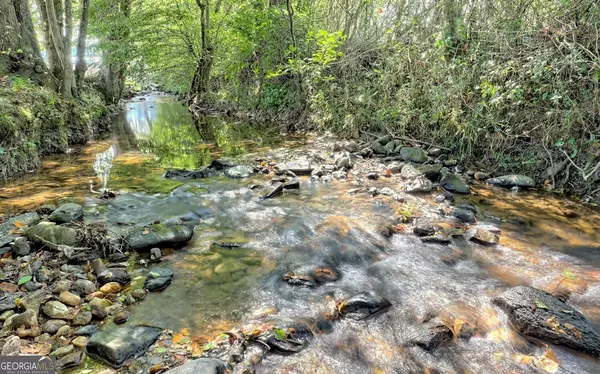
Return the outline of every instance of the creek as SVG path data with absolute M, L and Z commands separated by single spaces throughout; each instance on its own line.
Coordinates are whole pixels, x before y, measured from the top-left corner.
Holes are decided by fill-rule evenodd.
M 570 292 L 569 303 L 584 314 L 600 332 L 600 215 L 589 207 L 540 192 L 514 193 L 477 184 L 472 195 L 458 199 L 457 203 L 474 202 L 480 222 L 495 225 L 503 231 L 498 245 L 490 248 L 460 238 L 449 245 L 424 243 L 409 231 L 385 239 L 378 228 L 401 211 L 418 218 L 436 219 L 438 224 L 452 226 L 448 219 L 436 218 L 438 209 L 433 197 L 425 196 L 407 200 L 401 205 L 383 196 L 349 195 L 350 181 L 325 183 L 302 176 L 300 190 L 262 201 L 253 185 L 267 183 L 273 176 L 256 175 L 246 179 L 232 179 L 222 176 L 183 181 L 162 178 L 166 169 L 197 169 L 220 157 L 248 161 L 265 154 L 277 155 L 278 148 L 291 153 L 309 140 L 282 136 L 277 133 L 216 116 L 194 121 L 184 106 L 165 95 L 150 95 L 130 101 L 122 113 L 113 119 L 113 137 L 75 152 L 46 160 L 40 173 L 13 181 L 0 188 L 0 212 L 12 213 L 52 202 L 77 201 L 84 206 L 86 222 L 105 221 L 116 232 L 127 226 L 182 219 L 198 221 L 193 238 L 184 247 L 164 249 L 162 266 L 174 270 L 174 282 L 162 292 L 151 293 L 131 309 L 131 317 L 125 325 L 144 324 L 176 331 L 189 328 L 191 335 L 208 339 L 235 327 L 258 325 L 268 320 L 316 321 L 335 309 L 335 301 L 361 291 L 374 290 L 393 303 L 388 312 L 366 321 L 338 320 L 316 335 L 310 345 L 300 353 L 289 355 L 269 355 L 257 368 L 257 373 L 539 373 L 539 369 L 518 359 L 519 355 L 540 355 L 545 347 L 527 340 L 512 329 L 505 314 L 490 301 L 508 286 L 527 284 L 553 293 L 558 287 Z M 477 326 L 477 333 L 469 339 L 456 339 L 429 352 L 406 344 L 429 314 L 440 315 L 443 321 Z M 600 373 L 600 360 L 563 347 L 550 346 L 560 363 L 558 373 Z M 334 268 L 340 279 L 312 288 L 291 286 L 282 281 L 283 274 L 321 266 Z M 138 265 L 132 276 L 135 288 L 156 265 L 152 262 L 145 267 Z M 106 187 L 118 193 L 115 199 L 101 199 L 90 191 Z M 394 187 L 394 179 L 368 182 L 377 187 Z

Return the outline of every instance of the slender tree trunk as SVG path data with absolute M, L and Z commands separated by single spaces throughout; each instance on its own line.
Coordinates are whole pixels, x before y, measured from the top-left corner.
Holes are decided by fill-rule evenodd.
M 108 102 L 113 103 L 117 103 L 120 99 L 124 90 L 127 67 L 127 63 L 118 61 L 119 62 L 112 61 L 111 55 L 111 51 L 105 51 L 103 55 L 103 59 L 105 62 L 102 75 L 104 82 L 105 96 Z M 118 4 L 119 10 L 125 17 L 130 18 L 130 12 L 131 0 L 121 0 Z M 112 40 L 124 40 L 129 36 L 129 32 L 126 29 L 125 33 L 120 31 L 116 34 L 109 35 L 108 38 Z
M 82 10 L 79 28 L 78 40 L 77 45 L 77 50 L 75 72 L 75 76 L 76 86 L 81 89 L 87 66 L 85 58 L 86 46 L 86 42 L 88 26 L 89 12 L 89 8 L 90 0 L 82 0 Z
M 63 39 L 64 49 L 63 47 L 64 57 L 63 59 L 64 63 L 64 74 L 62 92 L 63 97 L 68 98 L 72 97 L 76 91 L 75 79 L 73 67 L 72 54 L 73 21 L 72 16 L 72 0 L 65 0 L 65 34 Z
M 196 68 L 192 82 L 190 94 L 192 102 L 196 104 L 202 103 L 209 89 L 210 79 L 210 74 L 213 62 L 213 47 L 212 47 L 209 35 L 210 23 L 210 7 L 209 0 L 196 0 L 196 2 L 201 11 L 201 30 L 202 48 L 200 56 L 197 61 Z

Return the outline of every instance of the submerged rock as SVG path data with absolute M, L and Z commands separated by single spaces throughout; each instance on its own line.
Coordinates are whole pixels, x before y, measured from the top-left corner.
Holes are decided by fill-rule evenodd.
M 441 344 L 452 339 L 453 335 L 452 331 L 449 328 L 442 324 L 438 317 L 419 326 L 415 332 L 409 337 L 408 346 L 415 345 L 429 351 L 435 349 Z
M 512 324 L 519 332 L 531 337 L 540 339 L 555 344 L 570 347 L 594 355 L 600 355 L 600 336 L 591 323 L 578 311 L 566 303 L 543 291 L 525 286 L 519 286 L 509 289 L 492 301 L 507 313 Z
M 281 184 L 276 185 L 270 192 L 260 198 L 265 199 L 270 199 L 275 197 L 279 195 L 283 192 L 284 186 L 283 188 L 283 184 L 279 183 Z
M 147 349 L 157 340 L 161 333 L 161 328 L 145 326 L 126 326 L 96 333 L 89 340 L 86 348 L 89 355 L 93 357 L 101 360 L 116 368 L 121 367 L 127 360 L 138 357 L 146 352 Z
M 455 218 L 466 223 L 468 223 L 472 224 L 476 222 L 475 213 L 472 211 L 467 209 L 461 208 L 457 208 L 452 211 L 450 215 Z
M 372 291 L 364 291 L 350 297 L 339 306 L 339 311 L 342 316 L 357 320 L 361 320 L 373 317 L 385 312 L 392 306 L 391 302 L 382 296 Z
M 163 374 L 223 374 L 225 371 L 225 365 L 222 361 L 212 358 L 202 358 L 198 359 L 189 361 L 183 365 L 169 370 Z
M 169 269 L 163 268 L 153 268 L 144 283 L 144 288 L 151 292 L 163 290 L 172 283 L 173 275 L 173 271 Z
M 487 179 L 486 183 L 493 185 L 501 187 L 509 188 L 514 187 L 531 188 L 535 187 L 535 181 L 530 177 L 522 175 L 507 175 L 498 177 Z
M 30 240 L 41 245 L 45 245 L 56 249 L 56 246 L 62 245 L 76 247 L 80 244 L 77 238 L 77 233 L 74 229 L 54 224 L 56 223 L 46 222 L 42 222 L 28 229 L 25 234 Z
M 59 208 L 55 210 L 49 215 L 48 220 L 60 224 L 69 223 L 77 221 L 82 220 L 84 215 L 83 209 L 81 205 L 73 203 L 67 203 L 60 206 Z
M 465 239 L 473 241 L 481 244 L 488 245 L 496 245 L 499 241 L 500 230 L 494 228 L 483 226 L 477 226 L 468 230 L 465 234 Z
M 235 166 L 228 169 L 225 173 L 228 177 L 233 178 L 246 178 L 253 174 L 254 173 L 254 169 L 250 167 L 241 165 L 237 166 Z
M 137 226 L 130 231 L 126 237 L 126 240 L 130 247 L 135 250 L 145 249 L 155 247 L 159 247 L 179 245 L 188 241 L 193 237 L 193 229 L 185 225 L 181 225 L 174 223 L 160 223 L 147 226 Z

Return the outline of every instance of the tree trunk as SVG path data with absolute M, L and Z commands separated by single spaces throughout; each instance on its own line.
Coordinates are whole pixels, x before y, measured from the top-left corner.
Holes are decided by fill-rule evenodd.
M 3 29 L 0 33 L 0 49 L 3 53 L 0 54 L 0 75 L 11 74 L 18 74 L 27 76 L 33 78 L 41 83 L 45 83 L 46 79 L 44 78 L 45 66 L 41 57 L 35 34 L 27 0 L 0 0 L 0 24 Z
M 116 104 L 120 99 L 124 91 L 127 66 L 126 62 L 114 62 L 111 58 L 111 51 L 104 51 L 103 57 L 104 65 L 102 75 L 105 92 L 104 91 L 107 102 Z M 130 16 L 130 10 L 131 0 L 121 0 L 118 5 L 120 13 L 129 18 Z M 121 40 L 127 38 L 129 35 L 129 31 L 116 33 L 107 37 L 112 40 Z
M 60 57 L 55 49 L 48 20 L 47 10 L 46 5 L 44 0 L 36 0 L 37 5 L 42 25 L 44 48 L 46 52 L 48 60 L 50 74 L 54 87 L 58 92 L 59 81 L 63 75 L 62 66 L 60 61 Z
M 65 34 L 63 40 L 64 47 L 63 48 L 64 73 L 63 77 L 62 94 L 64 98 L 71 98 L 76 91 L 75 80 L 73 68 L 72 53 L 73 19 L 72 18 L 72 0 L 65 0 L 65 14 L 64 12 L 65 20 Z
M 90 0 L 82 0 L 82 10 L 79 28 L 78 40 L 77 45 L 77 50 L 75 72 L 75 76 L 76 86 L 81 89 L 87 66 L 85 58 L 87 32 L 88 28 L 89 8 Z
M 209 0 L 195 0 L 201 11 L 201 31 L 202 47 L 200 56 L 197 61 L 196 68 L 191 86 L 190 94 L 191 100 L 194 104 L 198 104 L 202 103 L 209 88 L 210 78 L 210 74 L 213 62 L 213 48 L 211 44 L 209 35 L 210 23 L 210 7 Z

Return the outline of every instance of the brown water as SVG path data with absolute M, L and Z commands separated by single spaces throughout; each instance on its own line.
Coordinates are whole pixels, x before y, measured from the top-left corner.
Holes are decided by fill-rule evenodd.
M 198 128 L 181 105 L 161 96 L 129 104 L 123 115 L 115 120 L 115 138 L 92 145 L 80 152 L 46 161 L 40 174 L 19 180 L 0 189 L 2 210 L 13 211 L 32 208 L 44 202 L 74 199 L 84 202 L 87 220 L 105 220 L 113 225 L 133 223 L 140 224 L 186 216 L 199 220 L 193 240 L 183 249 L 171 251 L 162 265 L 176 270 L 174 282 L 164 292 L 151 294 L 133 309 L 129 323 L 146 323 L 177 331 L 189 327 L 193 336 L 205 339 L 235 326 L 260 324 L 271 319 L 311 320 L 331 312 L 335 300 L 358 291 L 376 290 L 394 303 L 390 311 L 372 320 L 357 322 L 344 320 L 336 322 L 330 334 L 320 335 L 301 353 L 290 356 L 268 356 L 257 373 L 275 373 L 539 373 L 539 369 L 521 362 L 519 355 L 540 355 L 546 347 L 528 342 L 510 328 L 505 314 L 491 304 L 491 298 L 508 285 L 527 284 L 549 291 L 570 290 L 570 302 L 600 328 L 600 215 L 591 209 L 561 198 L 535 193 L 518 194 L 477 185 L 475 195 L 467 198 L 477 204 L 479 220 L 502 228 L 501 244 L 491 249 L 460 240 L 449 246 L 425 244 L 410 234 L 396 234 L 388 241 L 377 233 L 378 224 L 403 211 L 451 227 L 453 223 L 436 215 L 436 204 L 429 198 L 414 198 L 403 204 L 384 197 L 348 196 L 348 183 L 324 184 L 303 179 L 300 192 L 265 201 L 257 199 L 261 192 L 249 189 L 250 184 L 267 182 L 268 175 L 240 181 L 219 177 L 184 182 L 161 179 L 165 167 L 200 167 L 219 155 L 235 156 L 274 145 L 278 138 L 257 133 L 244 126 L 215 120 Z M 478 327 L 478 334 L 468 341 L 456 340 L 429 354 L 417 347 L 404 347 L 419 320 L 432 311 L 448 320 L 464 320 Z M 342 276 L 339 281 L 313 289 L 291 287 L 281 281 L 281 274 L 316 265 L 332 265 Z M 560 361 L 558 373 L 600 373 L 600 360 L 559 347 L 551 347 Z M 105 180 L 110 189 L 124 191 L 113 200 L 99 200 L 89 190 L 90 178 L 98 190 Z M 133 283 L 141 283 L 153 266 L 136 270 Z M 371 183 L 375 186 L 394 186 L 394 182 L 385 179 Z M 240 247 L 226 248 L 214 243 L 236 243 Z M 101 153 L 95 170 L 106 177 L 97 179 L 93 165 Z

